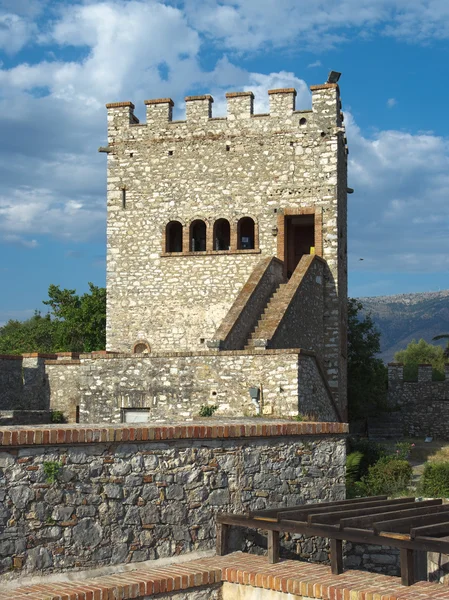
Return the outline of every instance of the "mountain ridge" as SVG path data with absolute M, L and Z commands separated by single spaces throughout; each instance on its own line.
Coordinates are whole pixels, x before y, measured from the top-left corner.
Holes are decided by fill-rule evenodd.
M 405 348 L 414 338 L 417 342 L 421 338 L 428 342 L 437 343 L 441 342 L 432 342 L 432 338 L 438 334 L 449 333 L 449 290 L 442 290 L 437 292 L 425 292 L 405 294 L 399 294 L 388 296 L 362 297 L 356 299 L 363 304 L 363 312 L 371 315 L 374 322 L 381 333 L 381 352 L 379 356 L 386 362 L 392 361 L 396 352 Z M 442 340 L 441 345 L 446 346 L 446 341 Z

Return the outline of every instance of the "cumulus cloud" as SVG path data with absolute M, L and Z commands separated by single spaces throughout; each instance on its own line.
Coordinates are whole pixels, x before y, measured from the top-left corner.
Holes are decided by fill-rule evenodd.
M 349 167 L 350 185 L 355 188 L 355 193 L 349 200 L 351 268 L 385 271 L 390 270 L 417 272 L 446 271 L 449 267 L 449 207 L 447 200 L 449 193 L 449 140 L 431 133 L 421 133 L 413 134 L 395 130 L 380 131 L 371 137 L 365 136 L 350 115 L 346 115 L 350 155 Z M 358 256 L 364 256 L 364 262 L 359 265 Z
M 397 105 L 397 100 L 394 98 L 390 98 L 387 100 L 387 104 L 388 108 L 392 108 Z
M 186 12 L 193 26 L 214 41 L 236 50 L 253 50 L 262 48 L 268 43 L 275 47 L 289 46 L 292 42 L 298 42 L 302 48 L 317 49 L 329 48 L 349 40 L 358 35 L 362 37 L 378 32 L 413 42 L 449 38 L 449 4 L 444 0 L 341 0 L 337 3 L 333 0 L 323 0 L 317 3 L 294 0 L 280 0 L 276 3 L 253 0 L 185 0 Z
M 14 54 L 20 50 L 30 39 L 37 29 L 34 24 L 14 13 L 0 13 L 0 49 L 4 50 L 7 54 Z
M 255 112 L 268 111 L 268 88 L 294 87 L 298 90 L 297 107 L 309 108 L 310 96 L 306 83 L 291 72 L 256 73 L 236 66 L 235 51 L 243 53 L 271 46 L 283 47 L 294 42 L 303 49 L 318 46 L 325 48 L 370 31 L 416 40 L 447 37 L 445 16 L 449 8 L 443 0 L 348 0 L 307 3 L 296 0 L 280 0 L 276 4 L 254 0 L 186 0 L 185 4 L 130 0 L 88 1 L 81 3 L 62 3 L 41 32 L 30 20 L 45 2 L 29 0 L 0 0 L 0 25 L 2 17 L 7 26 L 0 28 L 0 45 L 16 52 L 38 38 L 42 55 L 48 58 L 0 69 L 0 127 L 3 135 L 0 150 L 0 239 L 32 248 L 46 235 L 75 241 L 91 239 L 104 234 L 105 158 L 96 151 L 104 142 L 106 126 L 105 102 L 129 99 L 135 101 L 142 116 L 143 98 L 170 96 L 176 100 L 176 111 L 183 112 L 185 93 L 206 90 L 215 95 L 214 115 L 226 114 L 225 90 L 251 89 L 255 94 Z M 380 131 L 368 138 L 347 114 L 351 185 L 357 193 L 350 197 L 350 249 L 354 268 L 372 269 L 439 270 L 448 269 L 449 245 L 447 231 L 449 220 L 449 154 L 448 141 L 432 133 Z M 205 68 L 202 60 L 212 44 L 216 58 Z M 392 108 L 396 101 L 391 97 L 386 104 Z M 310 67 L 322 65 L 318 59 Z M 439 257 L 434 255 L 436 241 Z

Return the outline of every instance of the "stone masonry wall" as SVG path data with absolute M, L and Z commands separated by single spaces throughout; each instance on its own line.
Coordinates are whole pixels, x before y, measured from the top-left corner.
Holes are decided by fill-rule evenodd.
M 80 361 L 76 359 L 72 360 L 48 360 L 45 364 L 51 401 L 51 406 L 52 410 L 62 412 L 67 421 L 72 423 L 76 422 L 77 408 L 80 404 Z
M 432 365 L 419 365 L 418 381 L 404 381 L 403 374 L 403 365 L 399 363 L 390 363 L 388 367 L 388 404 L 400 410 L 404 430 L 403 433 L 410 436 L 432 436 L 439 439 L 449 439 L 449 365 L 445 366 L 446 377 L 445 381 L 432 381 Z
M 11 410 L 19 407 L 22 400 L 23 381 L 22 378 L 22 356 L 10 356 L 0 355 L 0 410 Z
M 304 257 L 285 288 L 286 292 L 291 286 L 292 290 L 291 297 L 286 298 L 287 305 L 279 315 L 280 320 L 269 343 L 269 347 L 276 348 L 283 348 L 294 347 L 295 340 L 299 342 L 299 347 L 309 350 L 313 350 L 323 362 L 325 357 L 324 338 L 324 281 L 325 263 L 316 256 Z
M 4 579 L 12 579 L 25 574 L 46 573 L 128 562 L 136 562 L 214 548 L 215 516 L 217 512 L 240 512 L 272 506 L 287 506 L 314 500 L 342 499 L 344 495 L 345 434 L 347 426 L 336 423 L 319 424 L 255 420 L 235 422 L 210 420 L 188 426 L 162 425 L 158 427 L 38 427 L 22 431 L 12 428 L 0 428 L 0 566 Z M 52 467 L 56 482 L 51 482 L 48 474 Z
M 329 421 L 342 420 L 341 416 L 330 389 L 324 377 L 316 357 L 303 354 L 299 363 L 298 380 L 299 412 L 304 415 L 309 415 L 312 420 L 322 420 Z
M 225 350 L 243 349 L 247 342 L 249 335 L 254 329 L 271 296 L 279 285 L 284 281 L 283 272 L 283 263 L 275 258 L 261 260 L 256 267 L 250 277 L 241 290 L 238 296 L 214 337 L 208 344 L 211 348 L 219 348 Z
M 193 418 L 198 416 L 202 405 L 213 405 L 219 407 L 215 415 L 238 416 L 250 416 L 258 414 L 249 394 L 249 387 L 258 387 L 260 391 L 261 414 L 283 417 L 312 412 L 320 420 L 339 420 L 323 384 L 320 372 L 313 365 L 300 367 L 302 360 L 309 360 L 309 354 L 296 350 L 273 350 L 269 351 L 240 351 L 150 355 L 117 355 L 106 358 L 81 358 L 80 381 L 80 421 L 86 423 L 121 423 L 123 409 L 137 408 L 148 409 L 151 420 L 173 417 Z
M 107 349 L 130 352 L 136 340 L 146 340 L 154 351 L 198 351 L 214 335 L 259 260 L 278 255 L 277 225 L 279 217 L 291 210 L 314 209 L 321 212 L 322 252 L 332 275 L 326 280 L 325 369 L 329 373 L 331 389 L 339 390 L 339 371 L 345 368 L 340 355 L 341 343 L 340 329 L 346 307 L 346 280 L 341 265 L 346 263 L 345 214 L 339 206 L 346 198 L 346 155 L 339 89 L 335 83 L 312 87 L 312 111 L 296 111 L 294 103 L 296 91 L 288 89 L 270 91 L 270 115 L 252 115 L 253 98 L 251 92 L 227 94 L 228 118 L 211 118 L 211 96 L 188 98 L 186 121 L 171 121 L 172 103 L 170 99 L 147 100 L 147 122 L 141 125 L 134 116 L 132 102 L 108 104 L 108 154 Z M 248 215 L 256 224 L 256 244 L 254 250 L 237 250 L 237 222 Z M 217 218 L 226 218 L 231 226 L 231 250 L 213 251 L 213 225 Z M 167 253 L 164 245 L 166 224 L 179 220 L 184 232 L 183 252 Z M 189 252 L 189 226 L 196 218 L 206 222 L 206 252 Z

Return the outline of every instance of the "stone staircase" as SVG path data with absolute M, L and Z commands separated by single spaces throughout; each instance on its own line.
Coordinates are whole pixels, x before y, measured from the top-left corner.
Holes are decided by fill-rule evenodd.
M 399 440 L 403 438 L 403 425 L 401 415 L 400 411 L 396 412 L 386 413 L 378 417 L 368 419 L 368 438 L 375 440 Z
M 266 339 L 265 333 L 271 324 L 272 319 L 278 319 L 278 308 L 277 306 L 280 298 L 287 283 L 280 283 L 269 298 L 266 306 L 249 337 L 244 348 L 247 349 L 252 349 L 256 347 L 255 340 Z

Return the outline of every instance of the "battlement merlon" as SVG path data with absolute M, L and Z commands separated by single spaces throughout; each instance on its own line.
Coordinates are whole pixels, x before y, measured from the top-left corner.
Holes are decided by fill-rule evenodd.
M 227 109 L 227 117 L 217 120 L 230 122 L 245 121 L 248 125 L 251 118 L 259 116 L 276 119 L 291 119 L 296 112 L 295 102 L 297 93 L 294 88 L 282 88 L 268 91 L 270 106 L 270 114 L 262 115 L 254 115 L 254 95 L 251 91 L 231 92 L 226 93 Z M 311 86 L 312 98 L 312 111 L 304 111 L 312 114 L 307 120 L 312 118 L 315 124 L 327 131 L 342 127 L 343 116 L 341 112 L 341 104 L 339 88 L 338 84 L 323 84 Z M 146 123 L 141 124 L 154 131 L 165 129 L 169 123 L 178 124 L 172 120 L 174 101 L 170 98 L 145 100 L 146 110 Z M 108 126 L 109 136 L 113 138 L 120 135 L 119 131 L 134 125 L 139 125 L 139 121 L 134 114 L 134 106 L 132 102 L 117 102 L 106 105 L 108 112 Z M 203 124 L 209 120 L 213 120 L 212 110 L 213 96 L 207 95 L 189 96 L 185 98 L 186 106 L 186 124 Z
M 400 384 L 404 383 L 404 363 L 393 362 L 388 364 L 388 381 L 389 385 Z M 417 381 L 420 383 L 427 382 L 432 382 L 433 366 L 427 363 L 418 364 L 418 377 Z M 445 363 L 444 368 L 445 378 L 444 382 L 449 382 L 449 363 Z

